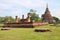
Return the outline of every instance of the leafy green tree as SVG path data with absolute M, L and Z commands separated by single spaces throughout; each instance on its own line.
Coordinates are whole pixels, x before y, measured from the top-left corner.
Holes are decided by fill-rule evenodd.
M 3 23 L 4 21 L 4 17 L 0 17 L 0 23 Z
M 60 24 L 60 19 L 56 17 L 53 17 L 56 22 L 56 24 Z
M 60 21 L 59 20 L 59 18 L 55 17 L 53 17 L 56 22 Z
M 9 16 L 4 16 L 6 17 L 0 17 L 0 23 L 9 22 L 15 22 L 15 19 L 13 17 Z
M 36 10 L 31 9 L 30 12 L 29 12 L 31 17 L 30 18 L 32 22 L 32 20 L 39 21 L 40 19 L 40 18 L 38 14 L 36 14 Z
M 5 18 L 5 22 L 8 22 L 6 21 L 11 22 L 15 22 L 15 19 L 14 18 L 10 16 L 6 16 Z

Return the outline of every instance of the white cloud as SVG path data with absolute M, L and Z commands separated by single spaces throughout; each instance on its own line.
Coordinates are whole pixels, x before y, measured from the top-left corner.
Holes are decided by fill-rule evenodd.
M 54 14 L 51 15 L 58 17 L 60 20 L 60 9 L 55 9 L 51 12 Z
M 1 12 L 0 13 L 2 13 L 3 15 L 7 15 L 7 12 L 9 15 L 18 15 L 19 16 L 20 15 L 20 16 L 25 13 L 26 14 L 28 13 L 26 11 L 27 9 L 37 9 L 38 13 L 40 13 L 40 16 L 41 14 L 44 13 L 45 7 L 46 7 L 46 3 L 48 3 L 51 9 L 52 8 L 52 13 L 53 13 L 53 15 L 55 15 L 58 16 L 59 18 L 60 16 L 58 15 L 60 13 L 60 10 L 56 10 L 55 12 L 54 9 L 52 8 L 53 5 L 55 7 L 55 9 L 57 9 L 57 5 L 60 7 L 58 3 L 56 4 L 56 0 L 54 1 L 54 0 L 50 0 L 48 1 L 48 0 L 0 0 L 0 10 Z M 19 13 L 22 13 L 22 14 Z M 43 12 L 41 13 L 41 12 Z M 26 9 L 26 10 L 25 9 Z M 29 11 L 29 10 L 28 10 Z M 24 12 L 25 11 L 25 12 Z M 41 11 L 41 12 L 40 12 Z M 8 13 L 9 12 L 9 13 Z M 57 13 L 58 13 L 58 14 Z
M 0 9 L 3 9 L 1 11 L 5 13 L 6 13 L 4 10 L 8 9 L 13 11 L 10 11 L 10 13 L 14 14 L 15 11 L 15 14 L 17 14 L 16 11 L 19 13 L 22 12 L 22 8 L 20 7 L 31 8 L 41 8 L 41 6 L 44 2 L 44 4 L 46 3 L 42 0 L 1 0 L 0 3 Z M 20 8 L 20 12 L 19 10 Z
M 0 6 L 3 7 L 10 7 L 15 5 L 13 4 L 16 4 L 22 6 L 29 8 L 31 8 L 29 7 L 33 8 L 37 7 L 35 8 L 40 7 L 42 6 L 40 5 L 47 3 L 43 0 L 5 0 L 4 2 L 3 0 L 1 4 L 0 2 Z

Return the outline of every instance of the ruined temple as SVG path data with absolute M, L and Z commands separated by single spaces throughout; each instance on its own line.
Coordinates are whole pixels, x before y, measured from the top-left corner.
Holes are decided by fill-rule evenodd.
M 42 16 L 42 21 L 36 21 L 32 20 L 31 22 L 30 17 L 31 17 L 29 12 L 28 14 L 27 12 L 27 17 L 25 19 L 23 14 L 22 16 L 22 19 L 18 20 L 18 16 L 15 17 L 15 20 L 17 21 L 13 22 L 6 22 L 4 23 L 4 27 L 22 27 L 26 28 L 24 27 L 31 28 L 32 28 L 36 26 L 47 25 L 49 23 L 54 23 L 55 21 L 51 15 L 49 9 L 47 4 L 47 6 L 45 12 Z
M 30 16 L 31 18 L 30 13 L 28 13 L 26 18 L 25 19 L 23 14 L 22 17 L 22 19 L 18 20 L 18 16 L 15 17 L 15 22 L 6 22 L 4 23 L 4 27 L 19 27 L 28 28 L 32 28 L 36 26 L 47 25 L 49 23 L 47 22 L 40 22 L 42 21 L 37 22 L 39 21 L 35 22 L 34 20 L 30 21 Z
M 45 12 L 42 16 L 42 22 L 54 23 L 55 21 L 51 15 L 48 7 L 48 3 L 45 11 Z
M 30 12 L 29 14 L 28 12 L 27 17 L 28 18 L 24 19 L 24 15 L 22 15 L 22 19 L 18 22 L 30 22 Z

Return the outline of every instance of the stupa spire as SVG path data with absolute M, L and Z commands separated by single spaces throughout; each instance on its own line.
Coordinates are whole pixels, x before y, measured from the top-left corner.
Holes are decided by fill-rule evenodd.
M 44 22 L 53 23 L 54 20 L 50 13 L 48 6 L 48 5 L 47 3 L 45 12 L 42 16 L 42 21 Z
M 48 4 L 47 2 L 46 8 L 48 8 Z
M 47 2 L 46 7 L 46 11 L 49 11 L 48 4 Z

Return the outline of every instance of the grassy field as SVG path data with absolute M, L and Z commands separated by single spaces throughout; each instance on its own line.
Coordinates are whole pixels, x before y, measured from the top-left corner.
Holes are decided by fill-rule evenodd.
M 52 26 L 47 25 L 46 26 L 42 26 L 33 28 L 11 28 L 11 30 L 3 30 L 5 31 L 1 30 L 0 31 L 0 40 L 60 40 L 60 25 L 53 26 L 51 25 Z M 48 28 L 53 32 L 35 32 L 33 31 L 37 28 Z M 1 29 L 1 28 L 0 27 L 0 29 Z

